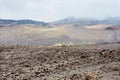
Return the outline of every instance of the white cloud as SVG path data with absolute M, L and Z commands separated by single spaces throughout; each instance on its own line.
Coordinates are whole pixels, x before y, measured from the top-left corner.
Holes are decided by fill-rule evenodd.
M 120 16 L 120 10 L 119 12 L 120 6 L 120 0 L 0 0 L 0 18 L 6 18 L 19 19 L 23 19 L 25 18 L 30 19 L 43 20 L 48 21 L 52 21 L 54 20 L 63 18 L 71 16 L 81 17 L 85 17 L 102 18 L 112 16 L 112 17 L 116 16 Z

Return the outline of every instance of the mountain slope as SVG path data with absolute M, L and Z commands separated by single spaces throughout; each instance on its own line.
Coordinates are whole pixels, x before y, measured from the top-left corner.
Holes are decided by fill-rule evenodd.
M 89 25 L 93 25 L 102 24 L 115 25 L 120 25 L 120 18 L 119 17 L 111 18 L 107 18 L 103 20 L 100 20 L 88 18 L 79 18 L 69 17 L 67 18 L 53 22 L 52 24 L 55 25 L 63 25 L 67 24 L 78 25 L 84 26 Z
M 76 27 L 77 26 L 85 26 L 96 25 L 100 24 L 115 25 L 120 25 L 120 18 L 118 17 L 113 18 L 109 18 L 102 20 L 93 19 L 89 18 L 79 18 L 69 17 L 61 20 L 59 20 L 52 22 L 47 23 L 45 22 L 40 21 L 28 20 L 30 19 L 22 20 L 14 20 L 0 19 L 0 27 L 6 26 L 21 25 L 31 24 L 30 25 L 32 24 L 33 25 L 48 26 L 52 26 L 50 27 L 61 25 L 71 25 Z
M 38 21 L 30 20 L 25 19 L 27 20 L 12 20 L 0 19 L 0 25 L 7 26 L 17 25 L 24 24 L 22 25 L 27 24 L 32 24 L 44 26 L 48 25 L 48 23 Z
M 120 30 L 117 30 L 116 33 L 117 33 L 116 37 L 114 37 L 115 33 L 114 35 L 115 30 L 99 30 L 89 29 L 78 27 L 75 28 L 74 26 L 61 26 L 49 28 L 50 27 L 36 27 L 36 28 L 28 26 L 23 25 L 20 27 L 1 27 L 0 30 L 0 44 L 13 44 L 28 45 L 32 45 L 49 46 L 59 44 L 85 44 L 98 43 L 111 42 L 115 42 L 120 41 Z M 114 39 L 118 38 L 117 39 L 117 40 Z

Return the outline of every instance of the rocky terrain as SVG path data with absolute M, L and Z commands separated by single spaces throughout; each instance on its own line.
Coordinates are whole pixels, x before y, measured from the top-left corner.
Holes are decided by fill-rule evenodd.
M 51 46 L 45 47 L 33 46 L 29 46 L 11 45 L 1 45 L 0 48 L 0 80 L 120 80 L 120 44 L 93 44 L 95 45 L 90 45 L 64 46 L 66 45 L 60 46 Z

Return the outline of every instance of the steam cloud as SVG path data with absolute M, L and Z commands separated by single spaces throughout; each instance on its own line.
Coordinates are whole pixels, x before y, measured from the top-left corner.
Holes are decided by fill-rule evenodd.
M 117 36 L 118 38 L 117 34 L 118 36 L 117 31 L 113 31 L 112 34 L 109 35 L 106 41 L 106 42 L 111 43 L 117 43 L 118 41 Z

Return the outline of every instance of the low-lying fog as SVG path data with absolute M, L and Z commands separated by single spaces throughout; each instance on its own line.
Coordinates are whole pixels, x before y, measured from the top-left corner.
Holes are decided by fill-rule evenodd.
M 0 44 L 15 44 L 32 45 L 49 46 L 53 45 L 64 44 L 68 45 L 71 44 L 69 45 L 77 44 L 75 45 L 86 44 L 103 43 L 108 42 L 106 43 L 110 43 L 119 42 L 120 40 L 120 32 L 119 28 L 118 30 L 107 30 L 102 28 L 98 29 L 90 29 L 87 27 L 74 27 L 70 25 L 65 25 L 52 27 L 48 28 L 50 27 L 43 27 L 37 26 L 37 27 L 25 25 L 22 25 L 18 27 L 14 26 L 15 27 L 1 27 L 0 30 Z

